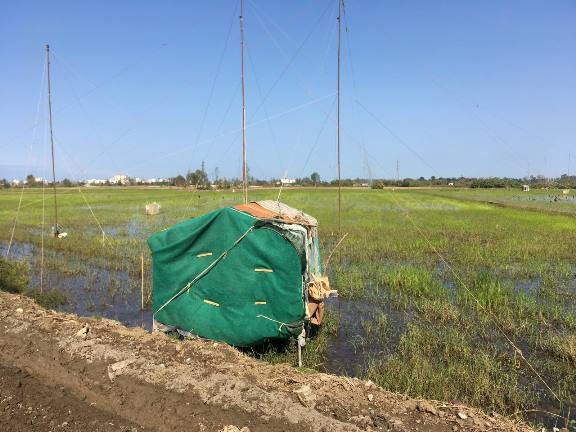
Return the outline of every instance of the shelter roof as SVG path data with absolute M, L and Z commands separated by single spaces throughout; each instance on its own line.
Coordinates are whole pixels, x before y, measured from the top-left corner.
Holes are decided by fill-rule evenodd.
M 262 200 L 234 206 L 235 209 L 249 214 L 259 219 L 280 219 L 283 223 L 311 226 L 317 226 L 318 224 L 315 218 L 303 212 L 278 201 L 268 200 Z

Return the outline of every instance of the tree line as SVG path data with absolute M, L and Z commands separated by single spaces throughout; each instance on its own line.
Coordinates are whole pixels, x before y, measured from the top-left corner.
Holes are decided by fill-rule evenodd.
M 443 186 L 461 188 L 511 188 L 518 189 L 527 184 L 532 188 L 576 188 L 576 177 L 564 174 L 556 178 L 547 178 L 540 175 L 521 178 L 503 177 L 440 177 L 432 176 L 428 178 L 378 179 L 354 178 L 341 179 L 340 184 L 344 187 L 366 187 L 377 189 L 392 187 L 439 187 Z M 160 186 L 188 187 L 198 189 L 228 189 L 241 187 L 243 181 L 238 178 L 228 179 L 219 175 L 218 168 L 215 169 L 211 179 L 203 167 L 193 171 L 189 170 L 185 175 L 179 174 L 173 177 L 154 183 Z M 334 187 L 338 185 L 338 180 L 322 180 L 318 172 L 314 172 L 309 176 L 294 179 L 288 186 L 317 187 Z M 252 176 L 248 173 L 248 181 L 251 186 L 272 187 L 279 186 L 282 180 L 277 178 L 273 179 L 259 179 Z M 30 173 L 26 178 L 26 187 L 51 187 L 52 183 L 38 180 Z M 86 183 L 82 181 L 73 181 L 66 178 L 57 182 L 57 186 L 62 187 L 82 186 Z M 129 176 L 124 186 L 147 185 L 146 181 L 140 181 Z M 12 185 L 7 179 L 0 179 L 1 188 L 19 187 L 22 185 Z M 101 186 L 115 186 L 107 181 Z

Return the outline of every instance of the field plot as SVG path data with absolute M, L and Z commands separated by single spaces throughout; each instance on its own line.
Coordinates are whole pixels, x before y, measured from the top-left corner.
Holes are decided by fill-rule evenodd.
M 576 203 L 570 199 L 560 202 L 541 197 L 561 195 L 561 191 L 529 192 L 446 190 L 346 190 L 343 194 L 342 231 L 338 232 L 335 189 L 289 189 L 282 192 L 281 200 L 318 218 L 324 259 L 345 232 L 349 234 L 334 254 L 327 270 L 333 286 L 341 296 L 330 304 L 330 315 L 322 331 L 305 349 L 306 367 L 367 377 L 386 388 L 415 396 L 459 402 L 554 424 L 554 417 L 539 411 L 572 414 L 576 411 Z M 42 241 L 42 214 L 45 234 L 52 224 L 51 196 L 40 189 L 25 190 L 10 255 L 28 262 L 31 277 L 30 290 L 38 290 L 42 276 L 43 293 L 32 292 L 38 299 L 53 307 L 82 314 L 115 318 L 128 325 L 150 327 L 150 311 L 140 312 L 140 259 L 145 256 L 146 294 L 149 290 L 150 263 L 145 239 L 154 232 L 181 220 L 241 201 L 241 193 L 179 190 L 104 188 L 63 189 L 59 196 L 59 219 L 69 236 L 58 241 L 46 234 Z M 5 256 L 21 191 L 0 191 L 0 253 Z M 272 362 L 295 361 L 290 347 L 284 351 L 271 349 L 255 354 Z M 143 205 L 155 201 L 162 205 L 159 216 L 145 216 Z M 276 199 L 277 190 L 251 191 L 251 199 Z M 44 266 L 40 263 L 44 243 Z
M 434 191 L 436 195 L 452 198 L 490 203 L 508 207 L 562 213 L 576 215 L 576 191 L 568 189 L 534 189 L 528 192 L 512 189 L 466 189 L 468 190 L 446 188 Z

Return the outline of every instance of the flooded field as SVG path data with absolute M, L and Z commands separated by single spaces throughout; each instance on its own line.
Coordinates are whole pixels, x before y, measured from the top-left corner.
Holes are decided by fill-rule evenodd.
M 386 388 L 415 396 L 465 403 L 562 427 L 564 422 L 542 410 L 565 416 L 576 411 L 576 200 L 557 191 L 400 190 L 346 190 L 343 195 L 342 233 L 337 229 L 335 190 L 291 189 L 282 191 L 282 201 L 318 217 L 324 259 L 345 232 L 349 235 L 335 253 L 327 271 L 340 297 L 331 301 L 326 325 L 305 348 L 305 366 L 342 374 L 367 377 Z M 60 195 L 59 220 L 69 237 L 57 241 L 48 235 L 53 215 L 47 201 L 43 211 L 42 189 L 25 190 L 9 256 L 29 263 L 30 290 L 59 291 L 66 300 L 52 306 L 68 312 L 116 319 L 127 325 L 150 328 L 150 259 L 146 244 L 147 236 L 186 218 L 240 202 L 242 195 L 229 192 L 202 192 L 178 190 L 103 188 L 64 189 Z M 20 191 L 0 191 L 0 255 L 6 255 Z M 272 362 L 296 361 L 292 347 L 259 355 Z M 145 216 L 143 205 L 155 201 L 163 206 L 158 216 Z M 276 199 L 277 190 L 251 191 L 251 199 Z M 141 290 L 146 304 L 141 311 Z M 144 287 L 141 271 L 144 257 Z

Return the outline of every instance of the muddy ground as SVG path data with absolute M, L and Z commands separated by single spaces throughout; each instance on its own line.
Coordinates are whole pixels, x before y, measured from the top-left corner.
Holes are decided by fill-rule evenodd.
M 494 413 L 488 415 L 464 406 L 412 399 L 377 388 L 374 383 L 319 373 L 303 373 L 287 365 L 274 366 L 252 359 L 226 345 L 200 340 L 175 341 L 163 335 L 147 333 L 140 329 L 129 329 L 113 321 L 83 318 L 42 309 L 29 299 L 0 292 L 0 431 L 228 431 L 315 431 L 457 431 L 462 430 L 529 431 L 525 425 L 508 420 Z

